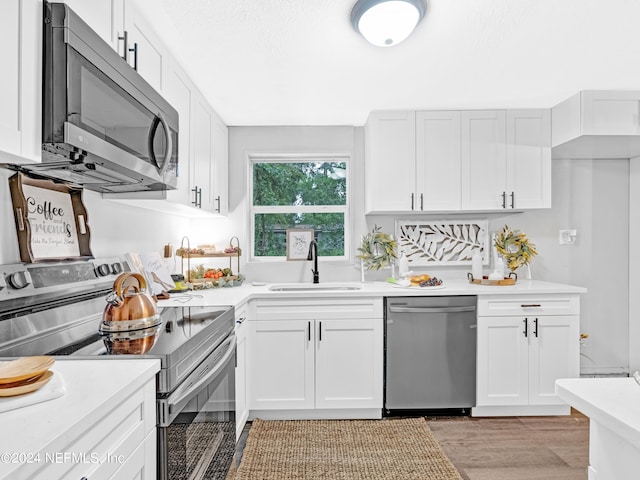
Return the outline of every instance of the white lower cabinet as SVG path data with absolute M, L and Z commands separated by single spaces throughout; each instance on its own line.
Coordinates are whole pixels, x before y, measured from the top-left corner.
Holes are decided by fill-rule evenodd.
M 543 298 L 532 298 L 482 297 L 478 301 L 477 374 L 477 400 L 473 415 L 532 415 L 569 413 L 569 409 L 555 393 L 555 380 L 561 378 L 579 377 L 579 304 L 577 298 L 547 296 Z
M 288 316 L 297 318 L 279 320 L 259 318 L 263 316 L 271 317 L 274 311 L 261 315 L 258 307 L 258 319 L 249 321 L 249 334 L 250 344 L 248 382 L 249 408 L 254 417 L 258 411 L 263 419 L 266 412 L 272 412 L 273 417 L 284 418 L 349 417 L 351 411 L 354 417 L 377 417 L 381 416 L 383 385 L 383 329 L 381 301 L 368 299 L 370 310 L 374 310 L 374 304 L 380 304 L 378 318 L 373 318 L 370 312 L 355 311 L 344 304 L 327 303 L 321 306 L 317 301 L 309 301 L 306 307 L 287 307 L 281 304 L 275 307 L 284 318 Z M 354 303 L 361 304 L 362 300 L 352 299 Z M 370 318 L 358 318 L 366 314 Z M 292 412 L 289 416 L 285 411 Z

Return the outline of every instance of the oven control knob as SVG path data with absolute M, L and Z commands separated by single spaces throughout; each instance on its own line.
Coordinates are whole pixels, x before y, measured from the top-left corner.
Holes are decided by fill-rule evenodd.
M 21 289 L 27 287 L 31 282 L 30 274 L 26 271 L 18 271 L 13 273 L 12 273 L 7 277 L 8 283 L 12 288 L 17 289 Z
M 110 270 L 109 265 L 105 263 L 106 264 L 102 264 L 97 267 L 97 272 L 98 276 L 102 277 L 106 276 L 110 274 Z
M 111 273 L 114 274 L 118 274 L 122 272 L 122 267 L 120 263 L 113 263 L 111 266 Z

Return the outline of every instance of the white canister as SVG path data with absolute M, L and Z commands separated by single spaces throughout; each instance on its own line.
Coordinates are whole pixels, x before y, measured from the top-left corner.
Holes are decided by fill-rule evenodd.
M 478 249 L 472 254 L 472 275 L 474 279 L 483 279 L 483 264 L 482 255 Z
M 407 258 L 403 251 L 398 261 L 399 271 L 399 277 L 403 277 L 409 270 L 409 263 Z
M 505 265 L 504 261 L 501 256 L 496 259 L 496 260 L 494 268 L 494 273 L 496 273 L 500 275 L 501 279 L 504 278 Z

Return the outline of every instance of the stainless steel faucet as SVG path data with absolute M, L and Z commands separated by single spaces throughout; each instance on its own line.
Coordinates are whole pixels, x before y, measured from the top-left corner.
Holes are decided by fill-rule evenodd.
M 314 265 L 312 270 L 313 276 L 313 283 L 318 285 L 319 281 L 318 260 L 318 247 L 317 242 L 315 239 L 310 242 L 307 260 L 314 260 Z

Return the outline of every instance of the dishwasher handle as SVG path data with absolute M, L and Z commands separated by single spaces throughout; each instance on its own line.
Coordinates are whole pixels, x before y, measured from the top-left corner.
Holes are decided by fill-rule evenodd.
M 462 306 L 440 307 L 409 307 L 393 306 L 389 306 L 389 312 L 392 313 L 446 313 L 469 312 L 475 312 L 477 307 L 473 306 Z

